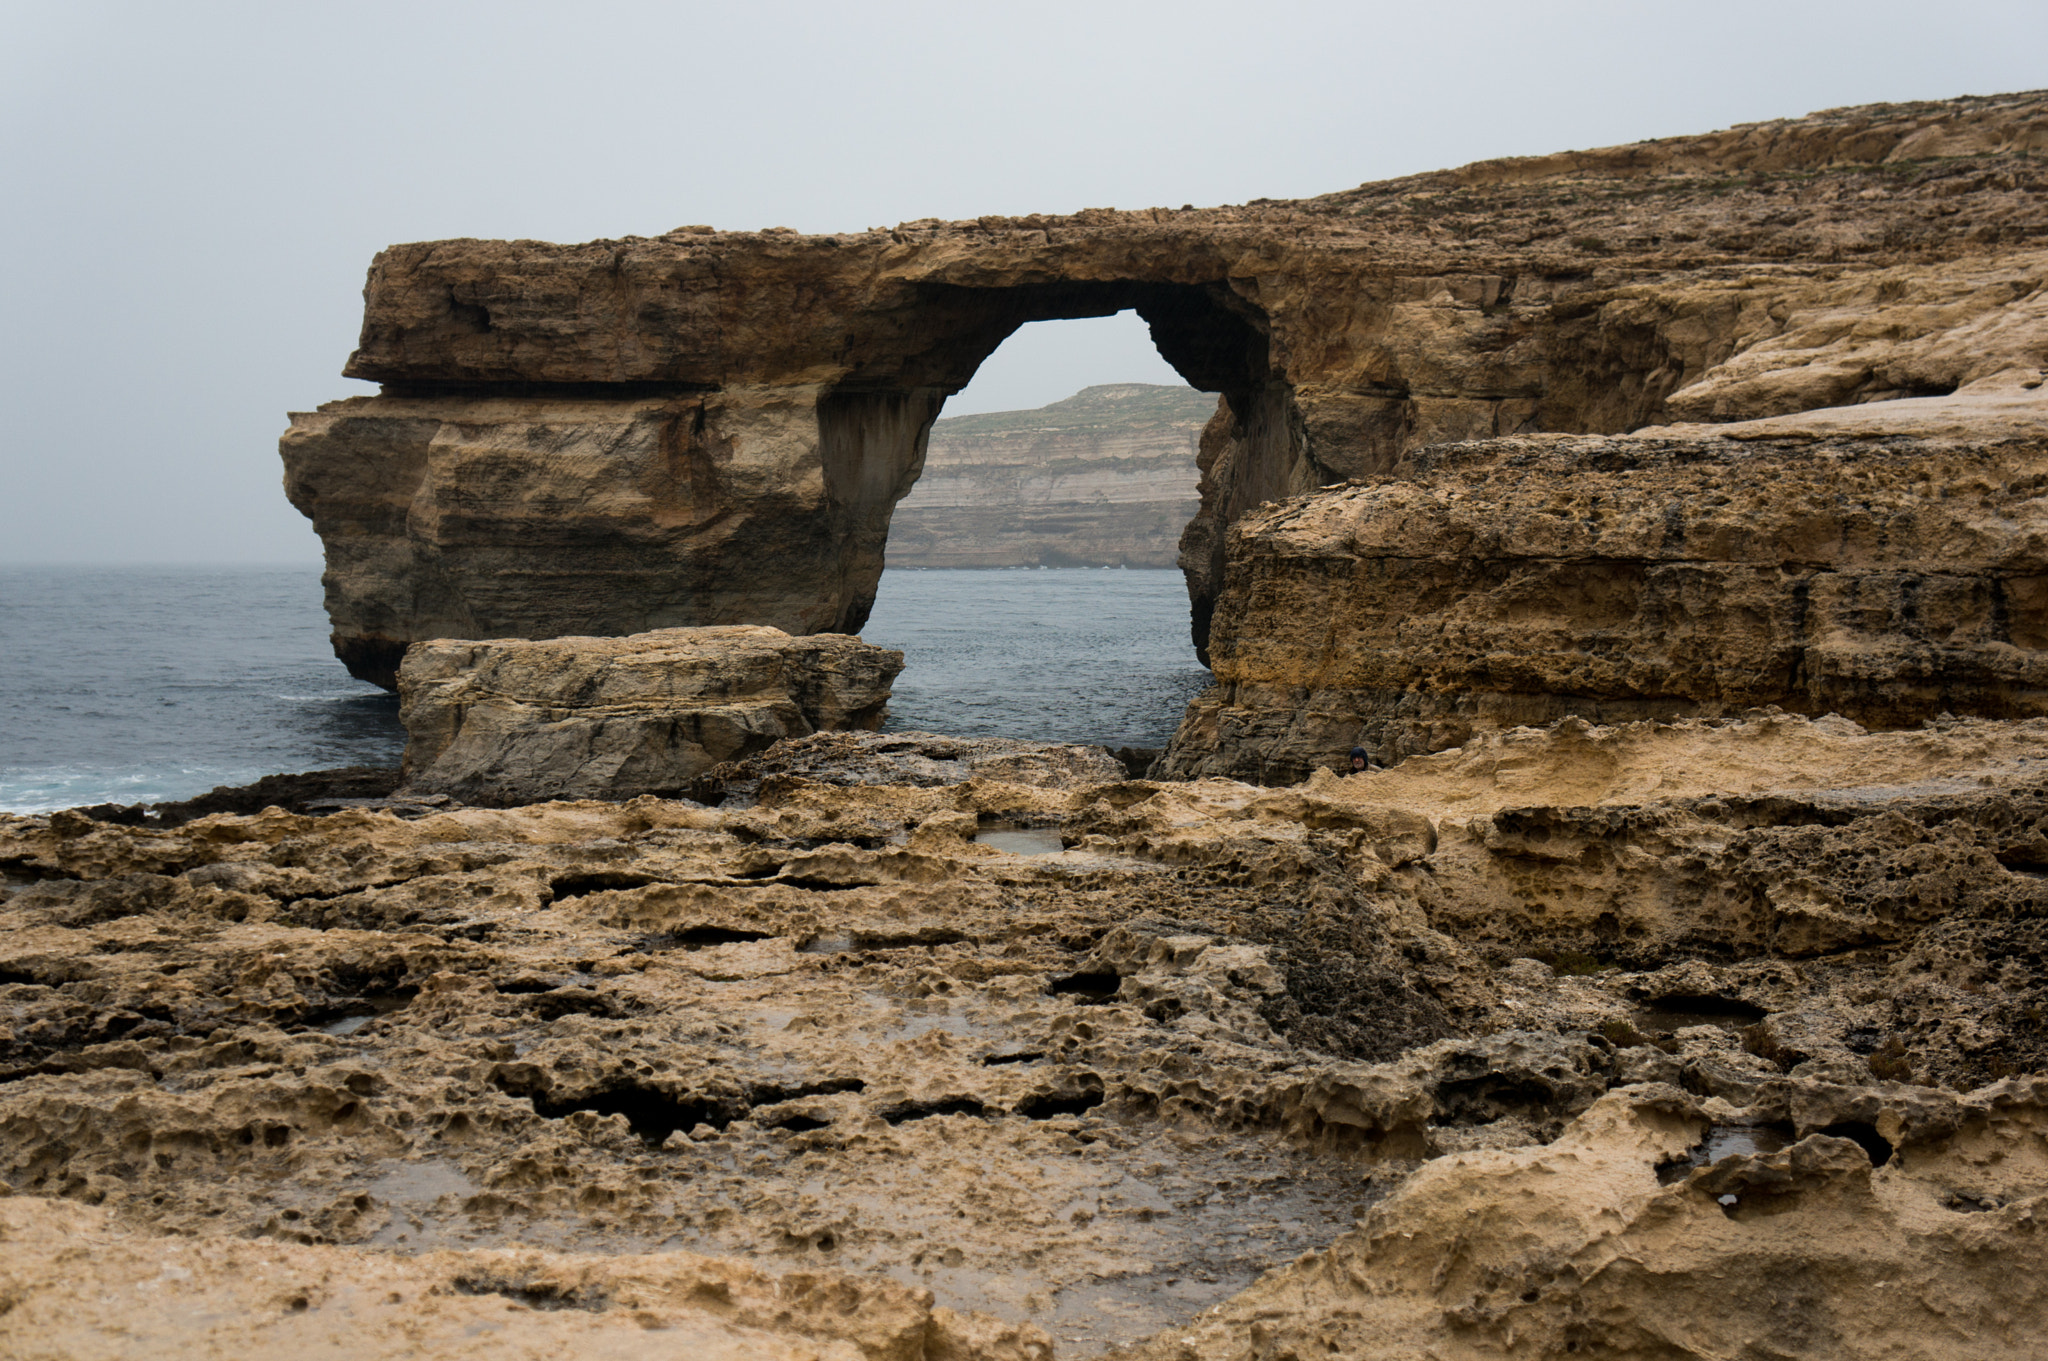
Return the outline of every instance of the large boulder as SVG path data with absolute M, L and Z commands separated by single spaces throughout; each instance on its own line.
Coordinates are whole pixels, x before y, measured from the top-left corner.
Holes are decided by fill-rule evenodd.
M 446 794 L 476 804 L 511 805 L 557 798 L 621 798 L 679 792 L 709 766 L 749 756 L 779 740 L 831 729 L 878 727 L 904 655 L 840 634 L 793 637 L 769 626 L 661 630 L 617 638 L 568 637 L 545 640 L 433 641 L 410 648 L 399 674 L 402 716 L 408 731 L 403 783 L 410 792 Z

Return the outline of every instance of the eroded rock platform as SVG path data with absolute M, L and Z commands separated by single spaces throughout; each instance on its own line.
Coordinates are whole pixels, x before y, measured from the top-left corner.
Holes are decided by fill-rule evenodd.
M 1974 1354 L 2021 1356 L 2043 1327 L 2033 1223 L 2048 1192 L 2042 974 L 2048 723 L 1947 722 L 1904 733 L 1762 713 L 1733 721 L 1520 730 L 1360 779 L 1320 776 L 1298 789 L 1084 778 L 1065 757 L 988 778 L 882 785 L 833 783 L 830 744 L 872 763 L 871 738 L 821 734 L 810 757 L 738 772 L 743 795 L 718 806 L 650 798 L 441 813 L 211 816 L 172 830 L 110 826 L 72 813 L 0 822 L 4 1174 L 13 1234 L 188 1234 L 173 1264 L 247 1309 L 234 1241 L 301 1243 L 267 1268 L 317 1322 L 334 1271 L 383 1282 L 434 1328 L 463 1315 L 461 1278 L 555 1330 L 547 1300 L 570 1299 L 600 1329 L 645 1309 L 682 1326 L 655 1283 L 718 1271 L 873 1283 L 844 1286 L 845 1317 L 954 1318 L 981 1343 L 925 1352 L 854 1339 L 862 1356 L 1024 1356 L 1042 1328 L 1070 1357 L 1160 1334 L 1148 1355 L 1238 1356 L 1272 1338 L 1364 1356 L 1469 1353 L 1519 1338 L 1716 1356 L 1751 1338 L 1793 1355 L 1850 1355 L 1882 1325 L 1902 1355 L 1941 1355 L 1952 1341 L 1913 1312 L 1943 1298 L 1969 1313 Z M 5 1337 L 92 1326 L 48 1275 L 7 1253 Z M 777 1324 L 788 1344 L 822 1335 L 796 1311 Z M 1773 1280 L 1783 1309 L 1735 1287 Z

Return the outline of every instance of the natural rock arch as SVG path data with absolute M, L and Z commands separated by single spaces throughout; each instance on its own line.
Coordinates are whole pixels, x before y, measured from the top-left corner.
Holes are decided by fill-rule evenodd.
M 728 319 L 650 318 L 698 247 L 691 239 L 626 285 L 577 277 L 566 319 L 595 322 L 579 345 L 548 352 L 539 338 L 566 328 L 534 304 L 530 276 L 473 269 L 427 284 L 443 252 L 408 246 L 385 252 L 372 272 L 364 343 L 347 372 L 383 381 L 384 393 L 296 416 L 283 442 L 289 492 L 329 545 L 328 595 L 337 652 L 356 675 L 389 686 L 407 644 L 430 637 L 605 635 L 682 625 L 756 621 L 798 632 L 859 630 L 873 603 L 891 512 L 921 471 L 926 438 L 945 401 L 1013 331 L 1034 321 L 1139 313 L 1163 356 L 1194 388 L 1219 394 L 1218 412 L 1204 436 L 1205 507 L 1186 537 L 1196 648 L 1203 648 L 1222 548 L 1217 528 L 1252 503 L 1312 487 L 1316 477 L 1290 382 L 1271 365 L 1269 319 L 1224 278 L 997 279 L 973 285 L 915 280 L 855 299 L 817 326 L 814 277 L 764 289 L 739 268 L 740 285 L 711 285 L 716 303 L 736 305 L 742 329 L 768 330 L 753 347 L 690 355 L 689 341 Z M 592 248 L 546 248 L 560 257 L 588 254 Z
M 297 416 L 283 440 L 287 492 L 324 538 L 336 651 L 357 675 L 389 685 L 406 644 L 423 638 L 620 634 L 673 625 L 753 622 L 801 633 L 859 628 L 873 599 L 891 509 L 916 478 L 930 421 L 1003 339 L 1024 322 L 1138 310 L 1173 367 L 1222 402 L 1203 440 L 1201 508 L 1182 540 L 1197 645 L 1205 645 L 1229 528 L 1246 509 L 1333 482 L 1388 475 L 1405 452 L 1425 444 L 1535 432 L 1616 433 L 1674 418 L 1727 421 L 1894 396 L 1950 391 L 2039 358 L 2025 327 L 1960 334 L 1959 324 L 2038 293 L 2041 216 L 2032 158 L 2047 136 L 2038 95 L 1856 109 L 1596 152 L 1470 166 L 1294 203 L 911 224 L 831 237 L 686 228 L 663 236 L 572 245 L 464 240 L 391 247 L 371 267 L 361 344 L 345 371 L 384 390 Z M 1852 311 L 1886 334 L 1881 355 L 1851 346 L 1819 319 Z

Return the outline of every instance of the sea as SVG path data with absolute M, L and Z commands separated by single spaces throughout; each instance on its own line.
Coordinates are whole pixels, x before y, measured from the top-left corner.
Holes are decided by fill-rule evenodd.
M 102 803 L 145 803 L 186 798 L 271 774 L 360 765 L 396 765 L 405 745 L 395 697 L 350 677 L 331 653 L 318 567 L 0 566 L 0 811 L 31 812 Z M 1192 652 L 1184 579 L 1172 569 L 886 570 L 863 638 L 906 653 L 887 728 L 1137 747 L 1163 747 L 1188 701 L 1210 682 Z

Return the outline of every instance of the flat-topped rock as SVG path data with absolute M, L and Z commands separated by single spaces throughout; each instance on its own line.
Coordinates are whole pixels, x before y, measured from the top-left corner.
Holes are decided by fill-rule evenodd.
M 1218 685 L 1192 704 L 1162 767 L 1173 774 L 1290 782 L 1317 766 L 1339 766 L 1355 741 L 1385 760 L 1459 745 L 1476 734 L 1575 715 L 1596 723 L 1725 715 L 1768 705 L 1816 716 L 1834 712 L 1871 727 L 1906 727 L 1948 713 L 2014 718 L 2048 715 L 2048 440 L 1606 438 L 1539 436 L 1433 447 L 1408 456 L 1391 477 L 1282 503 L 1246 517 L 1233 536 L 1212 654 Z
M 746 757 L 780 740 L 824 730 L 879 727 L 903 654 L 836 633 L 794 637 L 772 627 L 738 626 L 654 631 L 615 638 L 568 637 L 545 640 L 436 640 L 410 648 L 399 674 L 401 713 L 408 731 L 404 786 L 408 794 L 444 793 L 474 804 L 507 805 L 553 798 L 622 798 L 679 791 L 710 766 Z

